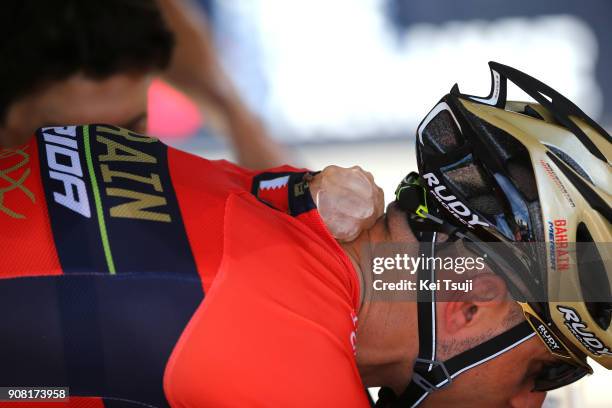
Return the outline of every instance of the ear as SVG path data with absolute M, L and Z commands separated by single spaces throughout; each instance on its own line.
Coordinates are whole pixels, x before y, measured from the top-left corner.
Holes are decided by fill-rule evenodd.
M 491 326 L 497 322 L 496 316 L 504 316 L 506 308 L 508 307 L 507 296 L 507 288 L 503 279 L 494 274 L 486 273 L 481 273 L 472 278 L 472 290 L 464 294 L 456 301 L 443 303 L 442 314 L 444 329 L 448 334 L 456 334 L 462 330 L 479 330 L 483 328 Z

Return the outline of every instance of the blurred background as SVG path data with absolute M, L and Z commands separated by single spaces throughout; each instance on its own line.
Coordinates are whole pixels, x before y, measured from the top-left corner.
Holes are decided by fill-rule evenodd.
M 609 43 L 612 3 L 606 0 L 578 2 L 568 0 L 512 1 L 489 0 L 439 1 L 413 0 L 321 0 L 299 1 L 269 0 L 234 0 L 230 2 L 207 0 L 198 2 L 208 17 L 217 49 L 224 67 L 247 105 L 261 118 L 272 137 L 289 147 L 292 162 L 315 168 L 331 163 L 348 165 L 357 164 L 373 172 L 389 197 L 399 179 L 414 166 L 411 148 L 415 127 L 432 106 L 457 82 L 465 93 L 487 95 L 490 87 L 487 61 L 492 60 L 513 66 L 543 80 L 575 102 L 602 125 L 609 127 L 612 123 L 612 47 Z M 209 157 L 230 157 L 228 146 L 208 122 L 196 112 L 179 135 L 157 118 L 154 105 L 150 114 L 150 132 L 165 135 L 168 142 Z M 517 90 L 510 88 L 509 98 L 529 99 Z M 158 83 L 151 90 L 153 100 Z
M 261 118 L 270 135 L 288 148 L 290 162 L 318 170 L 329 164 L 348 166 L 359 165 L 373 173 L 389 202 L 397 183 L 408 171 L 415 169 L 414 140 L 415 128 L 427 112 L 457 82 L 463 92 L 487 96 L 490 86 L 489 59 L 513 66 L 542 80 L 572 100 L 608 130 L 612 127 L 612 61 L 611 29 L 612 2 L 605 0 L 578 2 L 567 0 L 462 0 L 320 0 L 298 1 L 274 0 L 246 0 L 220 1 L 210 0 L 198 2 L 208 17 L 215 43 L 224 67 L 247 105 Z M 192 127 L 177 135 L 162 129 L 152 107 L 150 115 L 151 132 L 163 134 L 167 142 L 209 158 L 231 158 L 233 154 L 229 144 L 207 120 L 206 114 L 193 110 Z M 570 387 L 551 393 L 545 402 L 548 408 L 612 407 L 612 394 L 606 386 L 612 385 L 612 373 L 596 368 L 596 374 Z M 529 99 L 510 85 L 509 98 Z M 154 97 L 155 83 L 149 94 Z

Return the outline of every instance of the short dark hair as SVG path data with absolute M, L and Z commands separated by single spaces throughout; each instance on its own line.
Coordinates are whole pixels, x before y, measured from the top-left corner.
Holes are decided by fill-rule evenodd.
M 0 18 L 0 124 L 4 121 L 10 104 L 22 97 L 54 81 L 65 79 L 79 72 L 90 78 L 103 79 L 117 73 L 130 72 L 146 72 L 165 68 L 171 57 L 174 45 L 173 35 L 167 28 L 156 0 L 2 0 Z

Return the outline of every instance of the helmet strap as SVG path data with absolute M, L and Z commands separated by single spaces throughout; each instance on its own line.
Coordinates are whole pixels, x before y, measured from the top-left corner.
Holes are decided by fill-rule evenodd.
M 461 353 L 443 362 L 438 360 L 436 354 L 437 337 L 436 322 L 436 294 L 434 290 L 419 290 L 417 294 L 417 302 L 419 345 L 419 353 L 414 365 L 412 379 L 404 391 L 398 396 L 390 388 L 382 387 L 376 407 L 383 408 L 416 407 L 431 393 L 449 386 L 454 378 L 466 371 L 501 355 L 533 337 L 535 333 L 526 321 L 498 335 L 475 347 Z M 415 234 L 421 243 L 420 250 L 424 256 L 433 257 L 435 253 L 437 230 L 445 233 L 452 239 L 460 238 L 463 234 L 460 229 L 428 213 L 429 217 L 410 211 L 404 203 L 416 203 L 416 208 L 427 208 L 426 195 L 419 190 L 418 175 L 412 173 L 402 181 L 396 192 L 396 197 L 402 209 L 408 213 L 411 227 L 416 228 Z M 419 280 L 436 281 L 435 263 L 432 262 L 429 269 L 419 268 L 417 276 Z M 412 197 L 400 197 L 409 193 Z M 423 197 L 424 204 L 419 197 Z

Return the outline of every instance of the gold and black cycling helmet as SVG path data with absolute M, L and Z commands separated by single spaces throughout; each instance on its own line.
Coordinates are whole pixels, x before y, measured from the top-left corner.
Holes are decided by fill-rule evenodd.
M 490 61 L 493 86 L 489 97 L 478 97 L 461 93 L 456 85 L 436 105 L 418 127 L 416 146 L 421 183 L 428 193 L 428 204 L 446 222 L 456 227 L 461 237 L 487 253 L 496 271 L 503 275 L 514 298 L 522 307 L 527 320 L 553 354 L 572 365 L 592 372 L 586 361 L 587 356 L 608 369 L 612 369 L 612 225 L 612 168 L 612 140 L 609 134 L 574 104 L 547 85 L 513 68 Z M 506 101 L 507 79 L 517 86 L 537 102 Z M 552 372 L 552 376 L 564 376 L 561 372 Z

